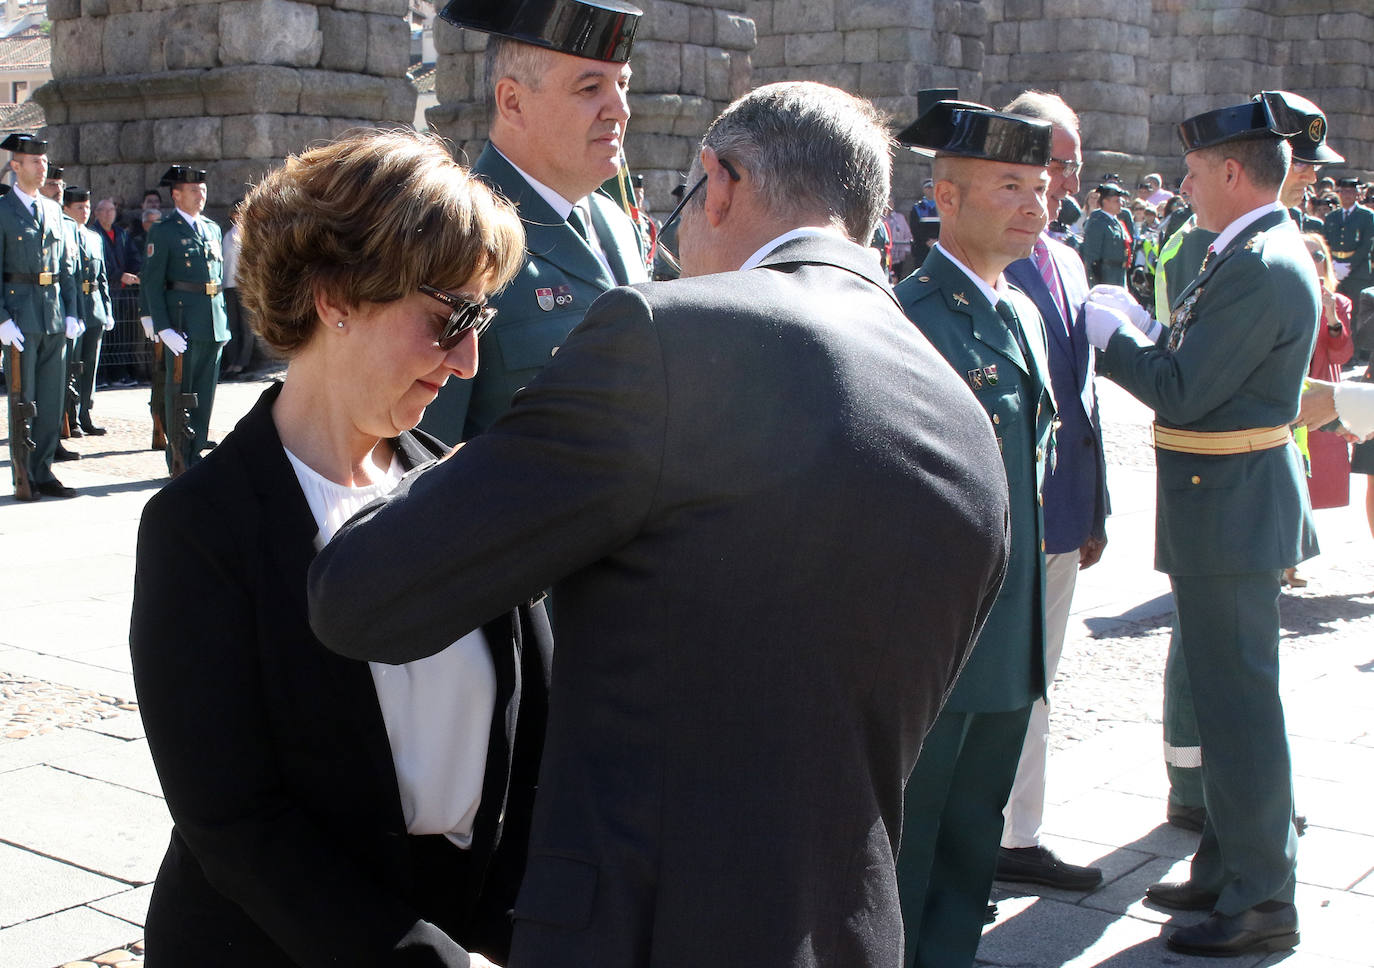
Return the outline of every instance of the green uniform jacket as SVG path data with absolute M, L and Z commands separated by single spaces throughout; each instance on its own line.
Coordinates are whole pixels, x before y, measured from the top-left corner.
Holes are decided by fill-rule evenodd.
M 202 285 L 208 282 L 222 283 L 223 261 L 220 228 L 216 223 L 202 216 L 196 217 L 205 238 L 199 238 L 179 212 L 173 210 L 169 217 L 151 226 L 147 238 L 146 259 L 140 278 L 143 295 L 156 332 L 170 328 L 182 333 L 190 340 L 225 342 L 229 337 L 223 293 L 209 296 L 204 291 L 192 292 L 166 288 L 169 281 Z
M 1351 286 L 1351 277 L 1360 283 L 1371 275 L 1371 253 L 1374 249 L 1374 211 L 1356 203 L 1348 217 L 1343 209 L 1337 209 L 1328 214 L 1324 221 L 1322 229 L 1335 262 L 1348 262 L 1351 267 L 1350 275 L 1342 286 L 1343 293 L 1352 287 L 1357 291 L 1363 285 Z
M 1088 274 L 1090 286 L 1101 284 L 1126 286 L 1127 236 L 1121 220 L 1098 208 L 1090 214 L 1085 225 L 1083 246 L 1081 256 Z
M 594 192 L 589 199 L 595 231 L 615 275 L 611 276 L 584 239 L 550 206 L 496 149 L 488 145 L 471 169 L 517 207 L 526 233 L 527 259 L 514 280 L 490 301 L 498 311 L 489 330 L 480 338 L 478 374 L 471 380 L 450 380 L 427 410 L 419 427 L 448 443 L 466 440 L 486 430 L 509 407 L 515 392 L 532 382 L 600 294 L 619 285 L 649 281 L 645 259 L 634 224 L 609 197 Z
M 968 385 L 987 413 L 1000 447 L 1009 490 L 1011 511 L 1011 551 L 1003 587 L 945 708 L 966 712 L 1008 711 L 1025 707 L 1045 694 L 1043 521 L 1039 496 L 1052 443 L 1055 409 L 1051 393 L 1046 335 L 1038 312 L 1030 298 L 1014 288 L 1010 293 L 1032 357 L 1027 362 L 1006 324 L 966 274 L 934 247 L 922 267 L 895 288 L 904 311 Z
M 1321 304 L 1316 278 L 1300 234 L 1286 212 L 1276 211 L 1262 216 L 1213 258 L 1174 303 L 1170 324 L 1154 345 L 1129 326 L 1115 333 L 1099 359 L 1099 371 L 1154 409 L 1162 426 L 1208 432 L 1281 426 L 1296 418 L 1301 388 L 1312 354 Z M 1229 575 L 1289 567 L 1317 553 L 1307 489 L 1296 446 L 1288 445 L 1241 455 L 1200 455 L 1157 449 L 1157 526 L 1155 568 L 1171 575 Z
M 1290 217 L 1299 227 L 1303 233 L 1316 233 L 1325 236 L 1324 220 L 1307 214 L 1297 207 L 1289 207 L 1288 212 Z
M 88 330 L 101 330 L 113 317 L 113 313 L 102 239 L 94 231 L 78 225 L 80 265 L 76 278 L 76 285 L 81 308 L 79 315 L 86 324 Z
M 68 250 L 64 226 L 65 215 L 56 203 L 40 196 L 37 201 L 43 216 L 42 230 L 33 215 L 13 191 L 0 198 L 0 265 L 5 273 L 37 274 L 44 271 L 54 272 L 56 285 L 43 286 L 19 282 L 3 282 L 3 309 L 0 320 L 11 317 L 24 334 L 57 334 L 65 331 L 63 306 L 77 307 L 79 303 L 75 276 L 75 253 Z

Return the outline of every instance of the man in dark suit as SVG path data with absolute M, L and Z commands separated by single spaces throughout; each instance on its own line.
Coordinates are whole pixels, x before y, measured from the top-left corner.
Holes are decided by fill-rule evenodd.
M 1005 268 L 1006 279 L 1032 298 L 1045 324 L 1050 374 L 1058 416 L 1054 464 L 1047 470 L 1042 488 L 1046 569 L 1045 621 L 1046 625 L 1045 680 L 1051 686 L 1063 648 L 1078 571 L 1098 562 L 1106 544 L 1105 520 L 1108 509 L 1105 464 L 1094 379 L 1094 354 L 1084 334 L 1081 312 L 1089 290 L 1082 262 L 1070 248 L 1042 233 L 1029 258 L 1017 260 Z M 1068 864 L 1039 842 L 1044 809 L 1050 709 L 1043 698 L 1032 705 L 1030 721 L 1007 806 L 997 869 L 997 879 L 1038 884 L 1072 890 L 1088 890 L 1102 882 L 1100 869 Z M 1049 165 L 1048 210 L 1057 212 L 1064 198 L 1078 191 L 1082 149 L 1077 116 L 1059 96 L 1032 91 L 1023 93 L 1003 110 L 1052 123 L 1052 155 Z
M 1301 236 L 1278 198 L 1292 151 L 1286 140 L 1313 123 L 1305 99 L 1289 99 L 1286 92 L 1264 92 L 1251 101 L 1189 118 L 1179 126 L 1188 172 L 1183 188 L 1192 198 L 1200 229 L 1218 232 L 1199 273 L 1174 302 L 1168 326 L 1155 321 L 1122 290 L 1093 290 L 1084 318 L 1089 341 L 1102 352 L 1100 370 L 1155 410 L 1154 437 L 1158 478 L 1156 567 L 1170 576 L 1176 609 L 1176 639 L 1194 701 L 1201 751 L 1201 776 L 1206 816 L 1188 882 L 1152 884 L 1145 896 L 1165 908 L 1211 911 L 1208 920 L 1173 931 L 1167 944 L 1180 952 L 1217 956 L 1292 948 L 1300 940 L 1294 899 L 1296 850 L 1290 758 L 1278 683 L 1279 583 L 1282 571 L 1317 553 L 1304 473 L 1289 430 L 1312 353 L 1320 310 L 1317 278 Z
M 317 560 L 311 576 L 311 621 L 327 647 L 390 662 L 439 650 L 455 629 L 553 585 L 557 654 L 529 862 L 517 907 L 511 966 L 747 965 L 752 967 L 896 965 L 903 937 L 894 873 L 904 781 L 993 597 L 1006 557 L 1007 497 L 993 432 L 971 393 L 904 316 L 867 244 L 889 194 L 889 138 L 870 103 L 816 83 L 765 85 L 736 102 L 709 128 L 694 167 L 680 232 L 685 278 L 607 293 L 496 425 L 342 531 Z M 457 496 L 475 504 L 470 528 L 436 528 Z
M 441 15 L 456 26 L 488 32 L 487 69 L 490 104 L 489 143 L 472 168 L 517 207 L 527 235 L 527 261 L 516 279 L 489 301 L 499 312 L 480 341 L 481 366 L 473 380 L 451 380 L 427 410 L 420 428 L 452 444 L 485 431 L 510 405 L 513 394 L 539 374 L 596 297 L 615 286 L 647 281 L 649 276 L 635 223 L 598 187 L 619 170 L 628 106 L 629 58 L 640 11 L 622 0 L 538 0 L 502 5 L 456 0 Z
M 975 420 L 995 433 L 1010 496 L 1011 554 L 1006 580 L 966 667 L 925 743 L 906 788 L 902 848 L 897 868 L 906 937 L 906 964 L 927 968 L 968 968 L 974 959 L 998 858 L 1003 818 L 1033 702 L 1045 696 L 1044 537 L 1039 495 L 1051 449 L 1055 413 L 1044 328 L 1033 301 L 1007 284 L 1002 270 L 1027 255 L 1048 224 L 1046 166 L 1051 156 L 1051 125 L 966 102 L 940 100 L 897 137 L 901 143 L 935 154 L 935 198 L 940 208 L 940 239 L 922 266 L 895 289 L 905 312 L 973 391 L 983 409 Z
M 128 230 L 117 222 L 118 209 L 113 198 L 106 197 L 95 204 L 94 211 L 96 225 L 94 229 L 101 239 L 116 319 L 115 341 L 124 349 L 138 346 L 137 301 L 138 273 L 143 263 L 142 251 L 130 236 Z M 113 366 L 102 363 L 112 381 L 122 385 L 132 382 L 133 370 L 129 362 L 122 360 Z

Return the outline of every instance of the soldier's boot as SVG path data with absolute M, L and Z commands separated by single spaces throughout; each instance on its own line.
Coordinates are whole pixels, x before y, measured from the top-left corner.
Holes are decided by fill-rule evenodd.
M 159 451 L 165 451 L 167 447 L 167 439 L 164 426 L 164 419 L 162 414 L 154 411 L 152 415 L 153 426 L 150 450 Z

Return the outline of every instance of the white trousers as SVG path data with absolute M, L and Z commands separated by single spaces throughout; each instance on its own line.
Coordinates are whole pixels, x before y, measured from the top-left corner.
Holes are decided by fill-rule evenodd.
M 1038 845 L 1044 812 L 1049 726 L 1049 708 L 1044 700 L 1036 700 L 1032 707 L 1028 727 L 1009 800 L 1004 809 L 1004 829 L 1000 845 L 1011 849 Z M 1045 662 L 1047 683 L 1052 685 L 1063 649 L 1070 609 L 1079 569 L 1079 551 L 1046 555 L 1046 647 Z

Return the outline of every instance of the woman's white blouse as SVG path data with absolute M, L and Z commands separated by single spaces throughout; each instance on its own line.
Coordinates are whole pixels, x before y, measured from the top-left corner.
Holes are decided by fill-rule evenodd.
M 442 834 L 461 848 L 470 846 L 473 823 L 480 804 L 496 693 L 495 669 L 484 634 L 479 627 L 434 656 L 398 665 L 369 663 L 390 746 L 407 830 L 412 834 Z M 340 485 L 319 475 L 288 450 L 287 454 L 319 528 L 316 540 L 317 548 L 328 542 L 345 522 L 368 503 L 394 489 L 405 472 L 395 456 L 385 477 L 376 484 L 359 488 Z

